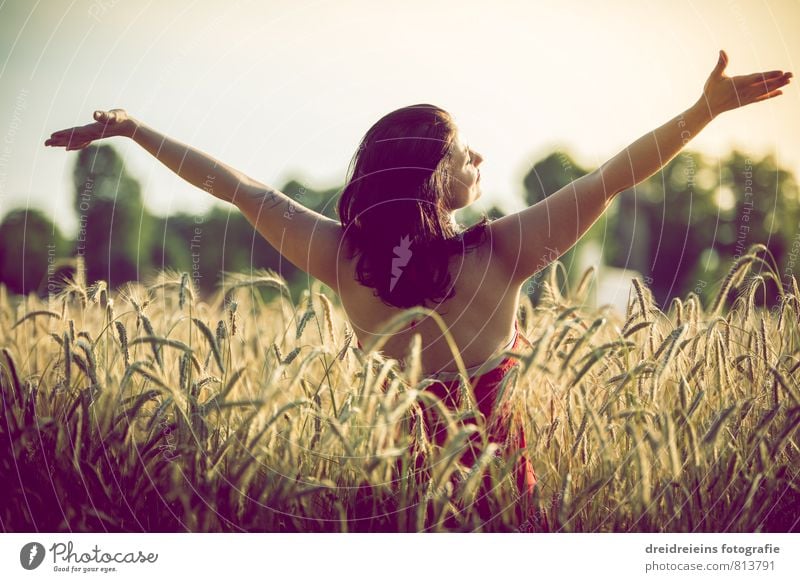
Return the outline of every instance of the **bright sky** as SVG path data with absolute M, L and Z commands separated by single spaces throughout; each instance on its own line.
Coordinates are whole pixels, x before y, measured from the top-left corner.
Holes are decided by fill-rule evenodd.
M 697 99 L 722 47 L 729 55 L 728 75 L 780 69 L 800 72 L 800 3 L 796 0 L 678 0 L 657 3 L 651 0 L 511 2 L 409 0 L 401 3 L 367 1 L 258 1 L 0 0 L 0 215 L 17 206 L 41 207 L 70 235 L 78 225 L 70 216 L 71 176 L 77 153 L 42 146 L 52 131 L 90 122 L 93 110 L 121 107 L 155 128 L 203 150 L 259 180 L 277 186 L 296 175 L 316 189 L 341 184 L 351 156 L 361 136 L 380 116 L 398 107 L 421 102 L 435 103 L 454 114 L 469 144 L 486 158 L 481 171 L 485 204 L 498 203 L 508 211 L 521 209 L 522 178 L 532 163 L 556 147 L 567 148 L 584 166 L 597 167 L 632 141 L 684 110 Z M 718 156 L 735 146 L 756 155 L 770 152 L 800 176 L 800 94 L 794 81 L 779 98 L 728 113 L 714 121 L 688 146 Z M 214 198 L 184 183 L 129 140 L 113 138 L 132 172 L 143 184 L 146 202 L 153 212 L 205 211 Z

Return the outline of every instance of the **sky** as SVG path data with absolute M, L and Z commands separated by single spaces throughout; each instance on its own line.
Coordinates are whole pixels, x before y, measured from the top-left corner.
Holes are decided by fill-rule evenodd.
M 567 150 L 586 168 L 597 167 L 637 138 L 685 110 L 697 100 L 721 49 L 727 50 L 729 76 L 778 69 L 800 72 L 800 0 L 743 0 L 475 1 L 441 2 L 418 0 L 396 3 L 368 1 L 142 0 L 0 0 L 0 216 L 18 206 L 42 209 L 70 236 L 78 226 L 71 214 L 71 175 L 78 153 L 42 146 L 52 131 L 91 122 L 94 109 L 123 108 L 149 126 L 200 149 L 260 181 L 279 187 L 292 177 L 316 189 L 342 185 L 349 160 L 364 132 L 386 112 L 415 103 L 434 103 L 453 114 L 467 142 L 485 158 L 481 170 L 484 195 L 478 209 L 497 204 L 508 213 L 522 209 L 522 178 L 536 161 L 558 147 Z M 715 158 L 735 148 L 756 155 L 775 154 L 778 164 L 800 173 L 800 95 L 796 82 L 785 88 L 783 96 L 730 112 L 716 119 L 687 146 Z M 132 174 L 141 181 L 146 204 L 153 213 L 203 212 L 216 203 L 210 195 L 183 182 L 132 141 L 117 137 L 105 141 L 119 150 Z

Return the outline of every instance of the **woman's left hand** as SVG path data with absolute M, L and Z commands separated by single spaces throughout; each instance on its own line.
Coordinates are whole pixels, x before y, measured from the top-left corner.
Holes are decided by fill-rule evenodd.
M 705 83 L 703 93 L 698 103 L 705 105 L 713 118 L 726 111 L 781 95 L 780 88 L 789 83 L 792 73 L 779 70 L 732 77 L 725 75 L 724 70 L 728 62 L 728 58 L 724 50 L 720 50 L 718 62 Z

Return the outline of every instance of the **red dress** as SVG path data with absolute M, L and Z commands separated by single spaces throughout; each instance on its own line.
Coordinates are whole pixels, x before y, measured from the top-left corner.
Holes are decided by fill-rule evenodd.
M 519 456 L 516 472 L 516 483 L 524 506 L 529 509 L 537 479 L 532 464 L 525 449 L 526 443 L 523 427 L 513 435 L 508 435 L 511 421 L 506 404 L 493 417 L 492 412 L 499 386 L 511 369 L 520 364 L 514 357 L 506 357 L 492 369 L 480 375 L 469 377 L 474 390 L 475 402 L 486 420 L 489 441 L 499 444 L 499 453 L 512 454 L 521 448 L 524 452 Z M 456 374 L 447 373 L 427 376 L 437 381 L 425 389 L 442 400 L 453 411 L 458 407 L 460 399 L 459 380 Z M 426 431 L 432 443 L 443 446 L 447 436 L 447 428 L 437 421 L 437 413 L 420 402 Z M 466 446 L 459 461 L 467 467 L 471 467 L 479 455 L 480 440 L 479 435 L 473 434 L 473 447 Z M 479 491 L 475 503 L 478 510 L 483 513 L 489 510 L 487 500 L 491 493 L 490 475 L 487 469 L 483 486 Z M 518 352 L 523 344 L 517 324 L 515 320 L 515 335 L 511 345 L 505 348 Z M 466 369 L 468 374 L 477 370 L 478 366 Z M 542 513 L 528 509 L 526 514 L 532 511 L 540 518 Z M 474 419 L 466 419 L 465 423 L 475 424 Z M 524 523 L 531 523 L 530 515 Z M 412 420 L 412 431 L 415 424 Z
M 480 375 L 469 377 L 474 390 L 475 404 L 486 420 L 489 441 L 499 445 L 498 455 L 509 456 L 519 450 L 524 451 L 518 458 L 516 473 L 516 482 L 521 496 L 532 496 L 537 479 L 534 469 L 526 450 L 526 440 L 522 425 L 513 435 L 509 435 L 511 420 L 508 404 L 503 405 L 499 410 L 492 414 L 498 390 L 502 381 L 512 368 L 519 366 L 519 362 L 513 357 L 506 357 L 492 369 Z M 437 381 L 426 389 L 440 398 L 451 409 L 455 410 L 460 403 L 459 379 L 439 380 L 442 375 L 434 375 L 428 377 Z M 432 442 L 442 446 L 447 436 L 447 428 L 436 421 L 434 410 L 424 410 L 425 420 Z M 473 434 L 473 447 L 466 446 L 460 460 L 466 467 L 471 467 L 479 455 L 480 438 L 478 434 Z M 515 335 L 512 345 L 505 348 L 518 352 L 523 344 L 515 320 Z M 491 491 L 486 489 L 490 486 L 488 469 L 485 475 L 484 491 L 479 492 L 479 505 L 481 496 L 489 495 Z M 475 424 L 474 419 L 465 419 L 465 423 Z M 477 366 L 467 370 L 475 370 Z

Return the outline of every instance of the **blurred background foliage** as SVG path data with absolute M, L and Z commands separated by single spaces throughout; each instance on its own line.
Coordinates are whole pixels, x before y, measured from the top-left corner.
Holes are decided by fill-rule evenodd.
M 779 167 L 773 155 L 754 160 L 736 149 L 723 159 L 710 159 L 686 149 L 653 177 L 621 195 L 578 243 L 560 257 L 573 286 L 586 267 L 578 258 L 587 244 L 599 248 L 604 265 L 634 271 L 643 277 L 661 308 L 666 308 L 671 298 L 695 291 L 705 304 L 714 296 L 733 261 L 753 243 L 764 243 L 776 258 L 781 275 L 788 280 L 797 261 L 800 214 L 800 196 L 795 175 Z M 296 300 L 309 283 L 308 276 L 280 257 L 279 253 L 260 237 L 235 208 L 215 207 L 204 215 L 175 214 L 164 218 L 152 214 L 144 207 L 140 182 L 128 173 L 119 154 L 108 144 L 80 150 L 73 173 L 73 207 L 80 225 L 74 240 L 67 240 L 40 209 L 16 209 L 7 213 L 0 224 L 0 281 L 14 293 L 48 295 L 75 266 L 75 256 L 84 255 L 88 281 L 105 280 L 114 288 L 129 280 L 147 279 L 160 270 L 171 269 L 188 272 L 204 293 L 216 289 L 223 271 L 240 272 L 269 267 L 285 277 Z M 590 170 L 576 163 L 568 153 L 557 150 L 535 163 L 524 179 L 525 203 L 532 206 Z M 302 204 L 334 219 L 339 187 L 314 191 L 299 180 L 291 180 L 280 189 Z M 542 280 L 553 267 L 547 267 L 531 278 L 525 290 L 535 303 L 539 300 Z M 476 222 L 481 214 L 473 208 L 465 208 L 457 216 L 465 226 Z M 501 208 L 493 207 L 486 212 L 492 220 L 504 216 Z M 777 286 L 767 286 L 767 304 L 775 301 Z

